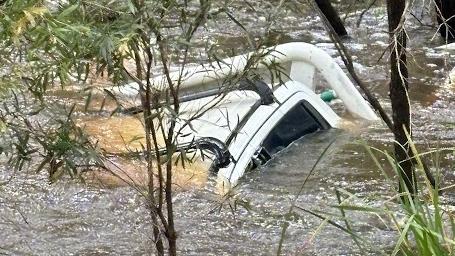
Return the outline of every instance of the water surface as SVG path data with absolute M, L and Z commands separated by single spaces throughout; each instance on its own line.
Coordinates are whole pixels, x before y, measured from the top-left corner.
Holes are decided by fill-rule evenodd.
M 302 208 L 325 213 L 340 214 L 332 205 L 337 203 L 334 190 L 339 189 L 355 193 L 364 204 L 379 205 L 390 195 L 394 185 L 387 182 L 363 148 L 365 144 L 383 149 L 389 149 L 392 136 L 382 124 L 376 124 L 353 133 L 335 129 L 306 136 L 283 151 L 266 165 L 245 175 L 237 189 L 237 199 L 246 202 L 249 207 L 238 206 L 234 212 L 226 205 L 218 212 L 220 203 L 215 191 L 215 178 L 210 174 L 205 186 L 190 187 L 175 196 L 176 225 L 178 232 L 178 248 L 182 255 L 275 255 L 278 247 L 283 227 L 288 225 L 283 245 L 283 255 L 354 255 L 360 253 L 350 236 L 329 224 L 316 232 L 322 220 L 297 209 L 288 214 L 291 203 L 297 195 L 314 164 L 327 146 L 335 139 L 334 143 L 310 176 L 295 204 Z M 49 185 L 45 176 L 21 173 L 6 186 L 0 187 L 0 225 L 2 232 L 0 246 L 0 253 L 16 255 L 148 255 L 153 249 L 151 242 L 151 224 L 140 193 L 128 187 L 109 189 L 68 181 Z M 455 62 L 451 54 L 432 49 L 441 43 L 437 38 L 431 41 L 434 31 L 411 20 L 408 31 L 411 35 L 410 92 L 413 114 L 412 118 L 415 140 L 422 149 L 455 145 L 455 89 L 444 81 Z M 359 28 L 354 27 L 358 19 L 349 16 L 346 20 L 351 38 L 344 41 L 355 58 L 357 71 L 389 111 L 386 56 L 381 58 L 387 44 L 386 21 L 383 8 L 376 8 L 366 14 Z M 274 33 L 270 35 L 271 44 L 298 41 L 314 43 L 336 57 L 337 53 L 316 17 L 285 11 L 277 20 Z M 354 230 L 378 249 L 391 250 L 396 239 L 396 231 L 378 218 L 362 214 L 349 214 Z M 221 48 L 238 50 L 247 45 L 240 29 L 233 24 L 228 24 L 222 33 L 214 27 L 200 37 L 217 41 Z M 442 155 L 441 163 L 446 185 L 454 182 L 453 155 Z M 258 35 L 262 28 L 249 15 L 246 7 L 238 16 L 245 26 Z M 445 200 L 452 201 L 452 191 L 447 191 Z M 5 167 L 0 167 L 6 179 L 10 173 Z M 370 250 L 371 256 L 378 253 Z

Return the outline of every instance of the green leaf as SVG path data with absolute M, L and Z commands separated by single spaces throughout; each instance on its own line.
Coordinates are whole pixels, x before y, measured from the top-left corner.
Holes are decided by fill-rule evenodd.
M 79 6 L 78 4 L 74 4 L 76 5 L 72 5 L 67 8 L 60 13 L 57 18 L 60 19 L 61 19 L 69 15 L 75 11 Z
M 407 221 L 403 229 L 401 230 L 400 231 L 400 236 L 393 251 L 391 255 L 394 256 L 398 253 L 401 246 L 403 242 L 406 238 L 408 234 L 408 230 L 414 219 L 414 216 L 416 215 L 411 215 Z
M 53 183 L 55 182 L 63 176 L 64 172 L 63 168 L 59 168 L 57 169 L 53 172 L 50 175 L 50 182 Z
M 38 173 L 43 169 L 46 165 L 47 164 L 51 161 L 53 157 L 51 156 L 47 156 L 40 164 L 37 168 L 35 172 Z
M 107 89 L 102 90 L 111 98 L 115 101 L 117 102 L 118 101 L 116 96 L 109 90 Z
M 135 135 L 134 137 L 130 139 L 128 143 L 132 143 L 136 141 L 138 141 L 144 139 L 144 136 L 139 135 Z
M 227 11 L 225 13 L 229 18 L 230 19 L 238 26 L 246 32 L 248 32 L 248 30 L 231 14 Z
M 84 109 L 84 110 L 86 113 L 90 105 L 92 97 L 92 93 L 90 90 L 86 98 Z
M 353 211 L 367 212 L 374 213 L 379 213 L 383 212 L 383 210 L 379 208 L 370 207 L 366 206 L 345 205 L 331 205 L 331 207 L 332 207 L 344 210 Z
M 131 0 L 128 0 L 127 3 L 129 9 L 132 14 L 135 14 L 136 12 L 136 8 L 132 2 Z
M 25 10 L 23 12 L 26 17 L 26 18 L 33 28 L 36 24 L 36 23 L 33 15 L 29 12 Z

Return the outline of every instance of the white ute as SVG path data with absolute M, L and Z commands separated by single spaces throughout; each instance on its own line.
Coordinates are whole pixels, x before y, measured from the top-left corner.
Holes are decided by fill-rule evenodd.
M 304 43 L 289 43 L 273 47 L 262 61 L 264 74 L 268 73 L 266 66 L 273 62 L 287 67 L 289 79 L 280 85 L 272 85 L 260 80 L 246 82 L 237 89 L 229 92 L 222 97 L 217 93 L 210 93 L 210 89 L 216 88 L 216 84 L 243 70 L 250 54 L 225 59 L 221 62 L 185 70 L 181 86 L 184 90 L 201 92 L 182 96 L 179 120 L 176 130 L 180 131 L 177 137 L 179 145 L 195 145 L 196 148 L 208 150 L 212 159 L 211 168 L 223 179 L 229 181 L 231 185 L 235 185 L 247 169 L 254 167 L 267 161 L 277 152 L 302 136 L 320 130 L 338 126 L 340 118 L 315 92 L 314 76 L 317 72 L 326 80 L 328 89 L 332 89 L 343 103 L 347 111 L 356 117 L 372 121 L 377 120 L 377 116 L 336 62 L 324 51 L 310 44 Z M 163 77 L 154 79 L 154 84 L 159 84 Z M 175 72 L 175 79 L 182 73 Z

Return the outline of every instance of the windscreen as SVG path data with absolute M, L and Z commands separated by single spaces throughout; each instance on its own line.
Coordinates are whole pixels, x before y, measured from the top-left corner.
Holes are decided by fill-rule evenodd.
M 286 147 L 294 141 L 302 137 L 307 134 L 315 132 L 319 130 L 326 129 L 330 127 L 328 124 L 307 101 L 302 101 L 291 109 L 278 123 L 272 130 L 264 141 L 262 145 L 269 154 L 273 154 Z

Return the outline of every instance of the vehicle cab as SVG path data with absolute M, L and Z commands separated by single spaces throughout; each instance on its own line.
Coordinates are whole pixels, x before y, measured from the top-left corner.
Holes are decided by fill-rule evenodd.
M 280 63 L 287 67 L 287 80 L 276 84 L 260 79 L 241 81 L 236 88 L 221 93 L 217 86 L 218 82 L 228 78 L 237 72 L 241 72 L 247 64 L 248 54 L 226 59 L 219 63 L 208 65 L 216 68 L 198 67 L 188 70 L 181 86 L 190 93 L 181 97 L 179 115 L 176 128 L 177 145 L 181 147 L 200 149 L 201 157 L 210 159 L 212 171 L 216 172 L 219 177 L 235 185 L 247 169 L 253 168 L 268 161 L 275 154 L 296 140 L 308 134 L 338 126 L 340 118 L 315 90 L 314 76 L 317 72 L 325 79 L 327 88 L 333 90 L 342 101 L 346 110 L 356 117 L 373 121 L 378 119 L 376 115 L 343 71 L 328 54 L 312 45 L 304 43 L 289 43 L 274 47 L 270 54 L 264 58 L 263 63 Z
M 180 130 L 179 144 L 183 145 L 202 139 L 219 143 L 219 151 L 224 151 L 227 156 L 218 153 L 217 159 L 212 163 L 212 170 L 222 177 L 234 183 L 244 174 L 245 170 L 253 168 L 266 162 L 275 154 L 286 147 L 294 141 L 308 134 L 336 126 L 340 118 L 321 98 L 300 82 L 294 81 L 289 81 L 273 91 L 274 101 L 265 105 L 260 95 L 250 91 L 234 91 L 227 94 L 222 101 L 218 102 L 215 106 L 209 106 L 210 102 L 215 102 L 217 97 L 206 97 L 202 99 L 182 104 L 181 111 L 187 116 Z M 196 119 L 192 120 L 191 115 L 203 106 L 208 106 L 204 114 Z M 226 161 L 220 161 L 223 157 Z

